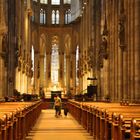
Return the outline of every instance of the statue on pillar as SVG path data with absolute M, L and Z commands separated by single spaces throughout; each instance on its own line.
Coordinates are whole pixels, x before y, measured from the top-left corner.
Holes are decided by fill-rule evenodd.
M 124 7 L 124 1 L 122 0 L 120 4 L 120 16 L 118 26 L 119 27 L 118 30 L 119 33 L 118 34 L 120 43 L 120 47 L 123 51 L 125 48 L 125 23 L 126 17 Z
M 107 37 L 103 36 L 102 38 L 101 45 L 101 49 L 102 51 L 101 52 L 104 59 L 107 59 L 108 57 L 107 47 L 108 43 L 107 41 Z
M 4 61 L 5 66 L 7 66 L 8 62 L 8 38 L 7 34 L 4 34 L 2 40 L 2 52 L 0 54 L 2 58 Z
M 122 15 L 120 16 L 119 25 L 119 35 L 120 45 L 121 49 L 125 49 L 124 48 L 123 46 L 125 45 L 125 24 L 124 15 Z

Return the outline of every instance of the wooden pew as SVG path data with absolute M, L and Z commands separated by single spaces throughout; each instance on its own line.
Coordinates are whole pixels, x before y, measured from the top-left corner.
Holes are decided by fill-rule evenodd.
M 131 106 L 126 106 L 128 105 L 123 106 L 118 103 L 103 103 L 99 102 L 85 103 L 85 101 L 83 105 L 83 103 L 79 103 L 82 104 L 81 108 L 82 112 L 81 117 L 82 119 L 82 123 L 81 123 L 86 130 L 87 128 L 87 130 L 95 139 L 106 140 L 111 139 L 113 140 L 124 139 L 127 133 L 129 132 L 131 133 L 130 128 L 131 130 L 131 121 L 133 117 L 135 117 L 140 118 L 140 109 L 138 105 L 136 107 L 135 105 Z M 125 120 L 123 125 L 121 125 L 121 120 L 119 117 L 121 113 L 124 117 L 124 121 Z M 72 104 L 74 109 L 77 106 L 74 104 L 79 104 L 74 102 Z M 123 130 L 123 127 L 127 128 L 129 130 L 125 131 Z M 138 120 L 140 120 L 139 118 Z M 106 135 L 103 135 L 104 134 Z
M 37 102 L 15 102 L 11 103 L 11 102 L 4 103 L 0 103 L 0 140 L 20 140 L 25 138 L 25 137 L 31 129 L 35 123 L 41 111 L 41 102 L 39 101 Z M 34 119 L 31 118 L 35 117 L 34 118 Z
M 113 129 L 119 124 L 116 124 L 116 121 L 118 120 L 114 119 L 115 121 L 114 122 L 112 122 L 112 113 L 115 111 L 116 112 L 118 111 L 119 113 L 121 113 L 121 110 L 120 109 L 123 109 L 122 111 L 124 113 L 124 107 L 120 107 L 121 106 L 111 107 L 111 110 L 107 107 L 108 108 L 108 113 L 107 112 L 105 116 L 101 109 L 98 109 L 99 112 L 96 113 L 96 118 L 94 119 L 95 120 L 95 123 L 94 124 L 96 127 L 93 129 L 94 132 L 93 132 L 93 135 L 95 133 L 96 136 L 96 139 L 103 139 L 104 140 L 104 139 L 107 139 L 107 140 L 110 139 L 112 137 L 112 139 L 115 139 L 116 136 L 118 136 L 118 133 L 116 133 L 117 131 L 119 131 L 118 129 L 115 129 L 115 133 L 113 133 L 114 132 Z M 130 112 L 131 113 L 131 111 L 132 111 L 132 113 L 136 113 L 139 112 L 140 109 L 139 108 L 137 110 L 134 111 L 132 107 L 129 108 L 129 112 L 126 110 L 126 112 L 128 112 L 129 113 Z M 136 114 L 133 115 L 137 117 L 139 116 L 139 113 L 137 114 L 138 116 L 136 116 Z M 104 134 L 105 131 L 105 135 L 101 135 Z M 125 107 L 125 108 L 128 108 L 128 107 Z M 111 133 L 111 131 L 113 132 Z M 117 137 L 116 139 L 118 139 Z M 131 119 L 133 119 L 131 118 Z M 118 130 L 116 131 L 116 130 Z M 101 132 L 99 133 L 99 132 Z M 132 110 L 131 110 L 132 109 Z M 131 111 L 130 110 L 131 110 Z M 132 115 L 131 115 L 132 116 Z
M 134 119 L 132 119 L 131 122 L 131 134 L 130 139 L 133 140 L 139 140 L 140 138 L 140 119 L 137 120 L 136 118 Z

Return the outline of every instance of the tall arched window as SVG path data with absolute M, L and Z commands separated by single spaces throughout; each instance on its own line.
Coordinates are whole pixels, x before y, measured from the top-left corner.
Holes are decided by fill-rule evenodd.
M 36 21 L 35 20 L 35 18 L 34 13 L 31 18 L 32 22 Z
M 65 24 L 67 24 L 71 22 L 71 10 L 69 8 L 65 13 Z
M 44 24 L 46 24 L 46 13 L 45 9 L 43 14 L 44 20 Z
M 59 56 L 58 45 L 57 44 L 53 44 L 52 47 L 51 63 L 51 78 L 52 82 L 54 85 L 58 84 L 58 77 L 59 63 Z
M 52 24 L 55 24 L 55 11 L 53 9 L 52 14 Z
M 71 21 L 71 11 L 72 10 L 68 9 L 68 23 L 72 22 Z
M 46 16 L 45 9 L 44 11 L 41 7 L 40 12 L 40 24 L 46 24 Z
M 59 24 L 60 19 L 59 10 L 54 11 L 56 10 L 52 10 L 52 24 Z
M 68 11 L 66 11 L 65 14 L 65 24 L 68 24 Z
M 36 22 L 37 18 L 36 19 L 37 15 L 37 12 L 35 7 L 32 8 L 33 12 L 32 17 L 32 22 Z
M 46 52 L 45 50 L 44 57 L 44 79 L 46 79 Z
M 56 24 L 59 24 L 59 10 L 57 10 L 56 13 Z
M 40 9 L 40 23 L 43 24 L 43 9 Z
M 66 54 L 64 52 L 64 83 L 66 87 Z
M 78 67 L 79 63 L 79 46 L 77 46 L 76 51 L 76 86 L 80 85 L 79 84 L 79 65 Z
M 60 0 L 51 0 L 51 4 L 54 5 L 60 5 Z
M 31 85 L 35 84 L 34 83 L 34 47 L 32 46 L 31 52 L 31 56 L 32 66 L 31 70 L 33 71 L 33 76 L 31 80 Z

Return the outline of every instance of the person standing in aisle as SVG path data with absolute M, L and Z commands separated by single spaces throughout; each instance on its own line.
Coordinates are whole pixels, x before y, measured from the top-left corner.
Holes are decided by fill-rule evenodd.
M 58 117 L 61 115 L 61 99 L 57 94 L 54 98 L 54 104 L 55 112 L 55 116 Z

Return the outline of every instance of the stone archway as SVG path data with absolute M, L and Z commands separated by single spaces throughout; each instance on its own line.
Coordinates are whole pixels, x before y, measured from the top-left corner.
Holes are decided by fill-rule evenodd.
M 64 38 L 64 43 L 65 47 L 63 48 L 65 48 L 65 52 L 63 53 L 65 53 L 66 61 L 66 92 L 68 95 L 71 91 L 70 90 L 70 81 L 72 69 L 71 66 L 71 57 L 70 59 L 71 51 L 71 46 L 72 42 L 71 44 L 71 38 L 69 34 L 66 34 Z
M 44 62 L 46 62 L 46 44 L 47 46 L 46 42 L 46 38 L 45 34 L 41 34 L 40 38 L 39 51 L 39 56 L 40 54 L 39 61 L 39 67 L 40 71 L 39 69 L 40 74 L 39 81 L 39 87 L 45 88 L 46 78 L 45 80 L 46 74 L 45 76 L 46 73 L 44 67 L 45 69 L 46 65 Z

